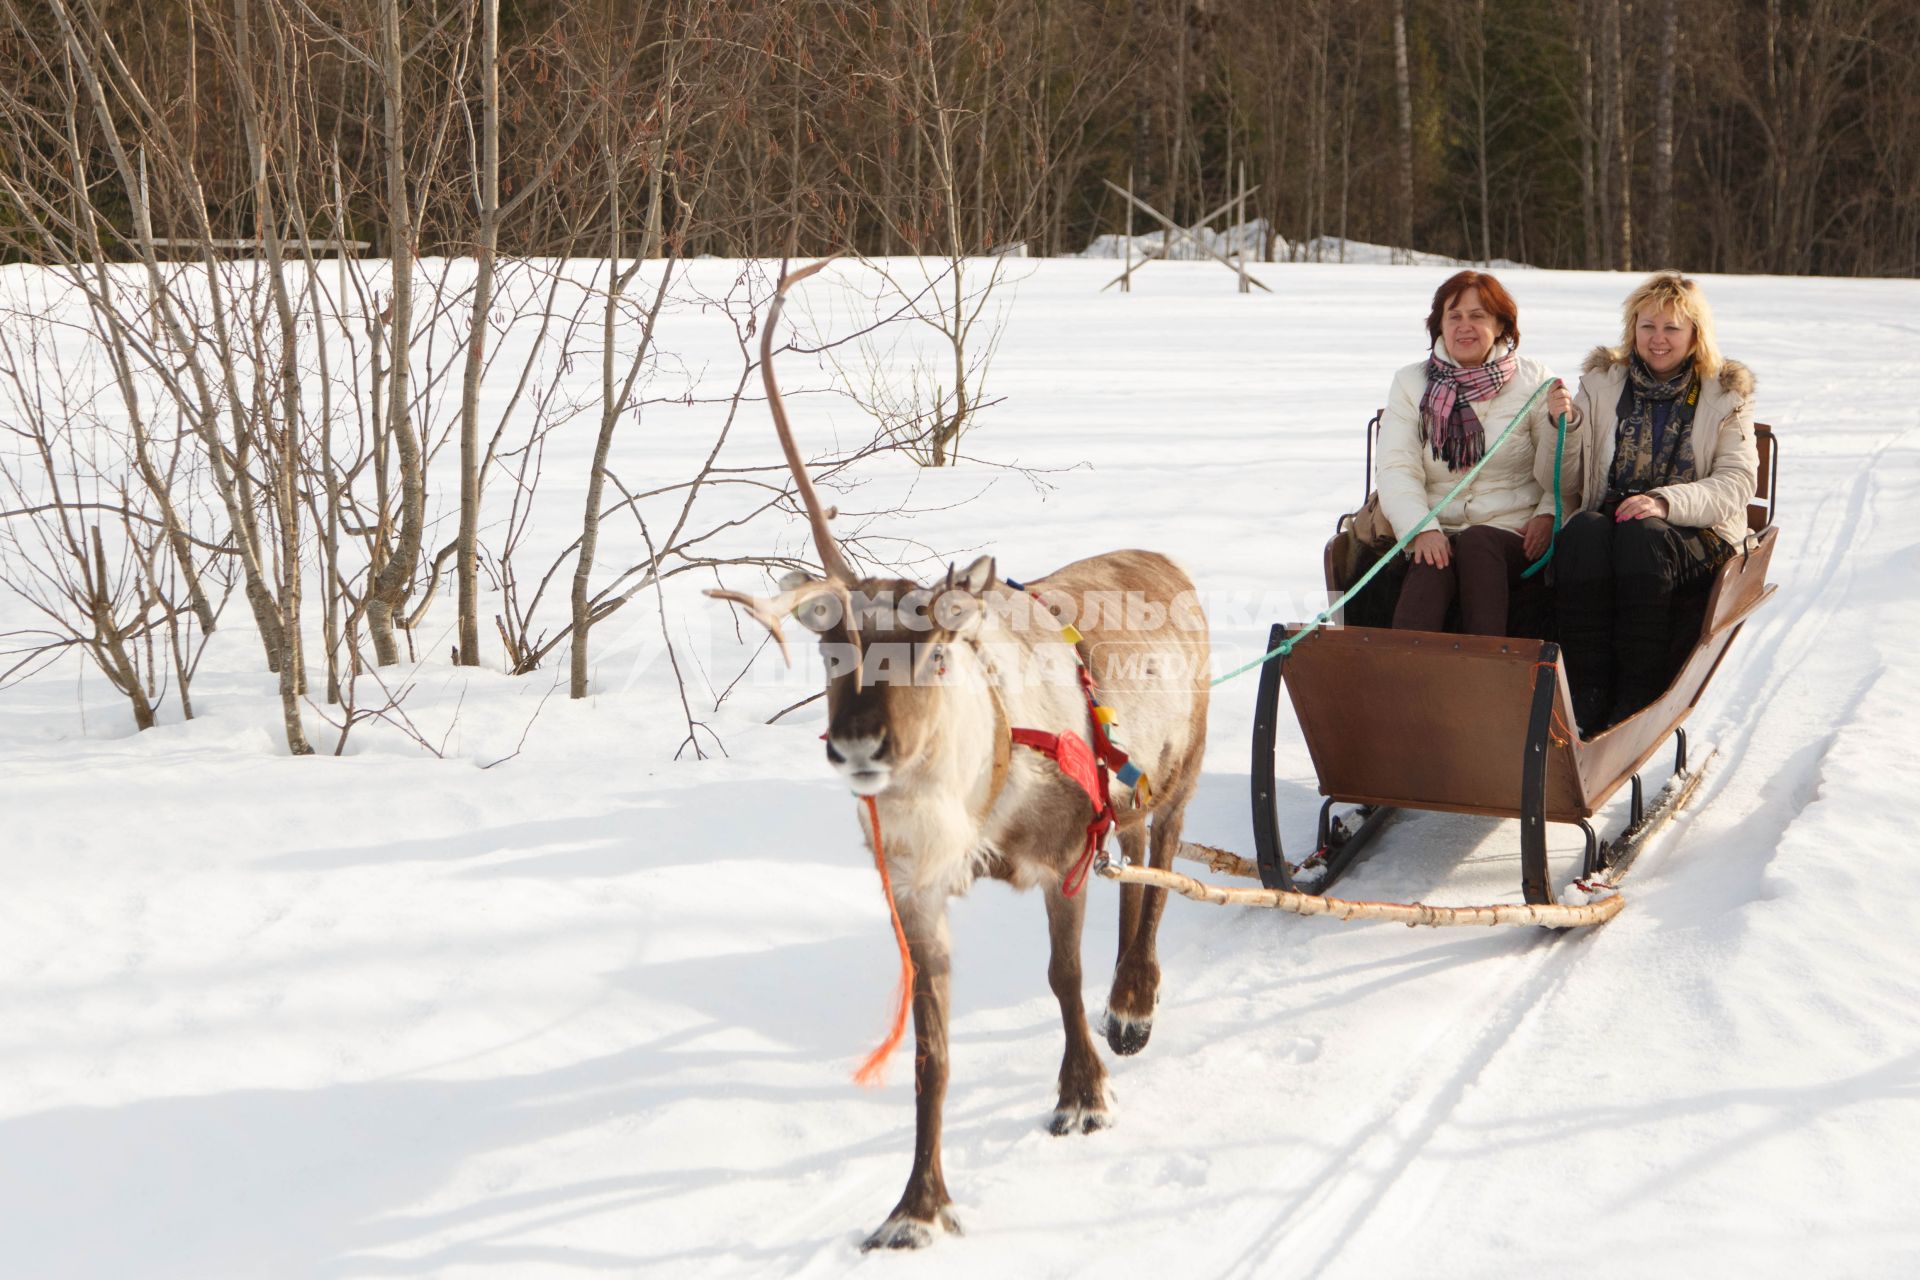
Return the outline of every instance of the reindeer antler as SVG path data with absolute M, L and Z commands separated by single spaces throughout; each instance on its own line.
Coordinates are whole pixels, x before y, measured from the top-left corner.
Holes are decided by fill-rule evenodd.
M 796 582 L 793 576 L 783 579 L 783 592 L 770 598 L 722 589 L 708 589 L 706 596 L 740 605 L 772 635 L 789 667 L 792 659 L 780 625 L 783 618 L 826 594 L 840 598 L 844 618 L 851 608 L 850 590 L 857 577 L 829 528 L 827 514 L 819 500 L 793 438 L 773 370 L 773 339 L 788 289 L 825 268 L 835 259 L 831 256 L 782 277 L 771 300 L 761 332 L 761 364 L 763 381 L 779 441 L 805 510 L 826 575 L 824 580 L 808 577 Z M 809 629 L 823 630 L 826 623 Z
M 768 630 L 777 644 L 787 665 L 791 667 L 791 656 L 780 625 L 783 618 L 821 596 L 834 596 L 840 600 L 843 618 L 850 607 L 850 597 L 845 584 L 829 580 L 809 578 L 773 597 L 764 597 L 723 589 L 707 589 L 704 593 L 707 597 L 740 605 Z
M 834 257 L 828 257 L 783 277 L 778 284 L 761 331 L 761 363 L 763 380 L 777 433 L 812 529 L 816 545 L 828 580 L 850 584 L 859 577 L 852 569 L 828 526 L 828 520 L 795 444 L 777 385 L 773 367 L 773 339 L 788 288 L 812 276 L 834 261 Z

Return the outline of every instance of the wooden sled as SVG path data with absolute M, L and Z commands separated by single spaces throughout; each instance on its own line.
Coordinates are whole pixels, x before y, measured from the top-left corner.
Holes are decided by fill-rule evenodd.
M 1778 459 L 1772 431 L 1758 426 L 1759 476 L 1746 547 L 1720 567 L 1706 593 L 1698 630 L 1664 693 L 1632 717 L 1584 740 L 1575 732 L 1571 696 L 1557 645 L 1547 640 L 1399 631 L 1367 625 L 1317 629 L 1262 666 L 1253 734 L 1251 796 L 1256 858 L 1252 865 L 1214 851 L 1194 851 L 1220 870 L 1257 873 L 1262 889 L 1217 890 L 1177 873 L 1134 867 L 1105 867 L 1108 878 L 1160 887 L 1204 900 L 1274 906 L 1306 914 L 1392 919 L 1411 924 L 1536 924 L 1562 927 L 1603 922 L 1620 909 L 1615 888 L 1643 844 L 1693 794 L 1707 761 L 1689 761 L 1684 726 L 1744 623 L 1776 590 L 1765 579 L 1778 532 L 1773 526 Z M 1521 822 L 1521 883 L 1525 906 L 1436 907 L 1418 903 L 1366 903 L 1329 898 L 1326 891 L 1356 862 L 1396 811 L 1408 808 L 1512 818 Z M 1285 858 L 1278 822 L 1274 771 L 1279 692 L 1285 683 L 1324 797 L 1314 853 L 1298 870 Z M 1547 823 L 1578 824 L 1586 840 L 1582 882 L 1595 901 L 1559 903 L 1549 879 Z M 1342 592 L 1367 565 L 1344 528 L 1326 546 L 1328 589 Z M 1649 806 L 1639 772 L 1670 737 L 1677 744 L 1673 778 Z M 1612 840 L 1599 840 L 1590 820 L 1624 785 L 1632 788 L 1628 823 Z M 1275 649 L 1302 628 L 1275 625 L 1267 648 Z M 1357 807 L 1336 818 L 1338 804 Z

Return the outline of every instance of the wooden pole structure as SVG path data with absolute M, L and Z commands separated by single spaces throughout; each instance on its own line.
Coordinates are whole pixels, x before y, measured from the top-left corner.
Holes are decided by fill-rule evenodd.
M 1198 239 L 1196 234 L 1217 217 L 1231 212 L 1235 202 L 1232 197 L 1191 227 L 1181 227 L 1146 201 L 1108 180 L 1103 180 L 1107 188 L 1128 198 L 1130 209 L 1135 206 L 1162 225 L 1166 233 L 1166 242 L 1161 253 L 1143 258 L 1142 265 L 1156 256 L 1163 259 L 1170 258 L 1174 247 L 1181 242 L 1192 244 L 1199 254 L 1219 262 L 1231 270 L 1237 270 L 1234 263 L 1216 248 Z M 1131 270 L 1127 271 L 1102 286 L 1102 291 L 1126 280 Z M 1247 275 L 1249 283 L 1268 292 L 1273 291 L 1259 278 Z M 1248 189 L 1248 196 L 1260 188 L 1256 186 Z
M 1239 266 L 1238 292 L 1245 294 L 1251 292 L 1246 268 L 1245 223 L 1247 192 L 1244 160 L 1238 165 L 1238 203 L 1235 216 L 1234 237 L 1237 261 Z
M 1446 907 L 1422 904 L 1346 900 L 1287 890 L 1215 887 L 1176 872 L 1143 867 L 1106 864 L 1097 868 L 1105 879 L 1174 891 L 1191 899 L 1219 904 L 1269 907 L 1309 916 L 1330 916 L 1343 920 L 1384 920 L 1415 926 L 1525 925 L 1564 928 L 1597 925 L 1610 919 L 1624 907 L 1624 898 L 1616 894 L 1589 903 L 1522 904 Z
M 1125 260 L 1125 267 L 1122 278 L 1121 291 L 1130 293 L 1131 287 L 1132 253 L 1134 201 L 1134 170 L 1130 165 L 1128 176 L 1128 188 L 1126 194 L 1126 230 L 1124 246 Z

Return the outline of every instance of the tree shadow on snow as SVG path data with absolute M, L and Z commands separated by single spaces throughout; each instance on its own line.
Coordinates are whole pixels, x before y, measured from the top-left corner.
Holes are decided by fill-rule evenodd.
M 538 1072 L 479 1080 L 389 1080 L 302 1090 L 234 1090 L 206 1096 L 157 1098 L 114 1107 L 63 1107 L 0 1122 L 0 1254 L 10 1275 L 128 1277 L 432 1275 L 454 1267 L 557 1268 L 626 1274 L 658 1257 L 534 1242 L 569 1222 L 643 1213 L 658 1223 L 664 1205 L 751 1178 L 797 1178 L 827 1161 L 899 1147 L 900 1134 L 888 1132 L 747 1174 L 726 1159 L 722 1134 L 706 1167 L 698 1154 L 667 1169 L 635 1147 L 634 1173 L 476 1196 L 452 1209 L 413 1212 L 473 1159 L 629 1121 L 688 1099 L 684 1075 L 704 1061 L 712 1068 L 739 1056 L 658 1043 Z M 811 1106 L 846 1098 L 846 1089 L 777 1088 L 740 1082 L 716 1071 L 711 1095 L 730 1108 Z M 636 1227 L 618 1236 L 645 1242 L 649 1233 Z M 715 1246 L 730 1257 L 741 1252 L 735 1243 Z
M 757 779 L 752 784 L 716 783 L 646 793 L 596 814 L 541 818 L 464 830 L 439 836 L 348 846 L 299 849 L 265 858 L 259 865 L 269 870 L 320 871 L 416 862 L 461 865 L 464 874 L 480 878 L 600 878 L 746 858 L 790 859 L 813 845 L 844 845 L 866 858 L 851 808 L 823 803 L 841 797 L 816 784 Z M 833 835 L 844 826 L 844 838 Z

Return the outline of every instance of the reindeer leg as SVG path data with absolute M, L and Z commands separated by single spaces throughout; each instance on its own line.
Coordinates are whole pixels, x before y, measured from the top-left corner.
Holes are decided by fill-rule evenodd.
M 1167 894 L 1163 889 L 1124 886 L 1121 906 L 1120 948 L 1109 998 L 1105 1031 L 1109 1046 L 1119 1055 L 1136 1054 L 1145 1047 L 1151 1034 L 1160 976 L 1156 946 L 1157 930 Z M 1185 797 L 1156 809 L 1151 820 L 1151 865 L 1158 869 L 1170 869 L 1179 844 Z M 1146 842 L 1137 827 L 1132 837 L 1137 844 Z M 1131 861 L 1139 855 L 1122 840 Z
M 913 1003 L 915 1053 L 916 1129 L 913 1165 L 901 1198 L 885 1222 L 862 1242 L 862 1250 L 920 1248 L 932 1243 L 936 1229 L 961 1235 L 941 1168 L 942 1114 L 949 1071 L 948 1040 L 951 952 L 944 899 L 924 901 L 921 894 L 901 900 L 902 920 L 915 968 Z
M 1089 1133 L 1108 1127 L 1112 1122 L 1105 1089 L 1106 1070 L 1096 1050 L 1085 1012 L 1082 986 L 1081 941 L 1087 895 L 1066 896 L 1057 885 L 1049 885 L 1045 892 L 1051 947 L 1048 981 L 1060 1005 L 1066 1044 L 1059 1076 L 1058 1104 L 1047 1126 L 1052 1134 Z
M 1117 975 L 1131 948 L 1141 922 L 1144 890 L 1138 885 L 1124 884 L 1120 887 L 1117 950 L 1115 969 Z M 1144 861 L 1147 849 L 1147 829 L 1145 821 L 1116 829 L 1116 838 L 1122 859 L 1129 865 L 1139 865 Z M 1112 1004 L 1110 995 L 1109 1006 L 1103 1017 L 1102 1032 L 1108 1039 L 1110 1045 L 1123 1054 L 1116 1039 L 1122 1013 Z

